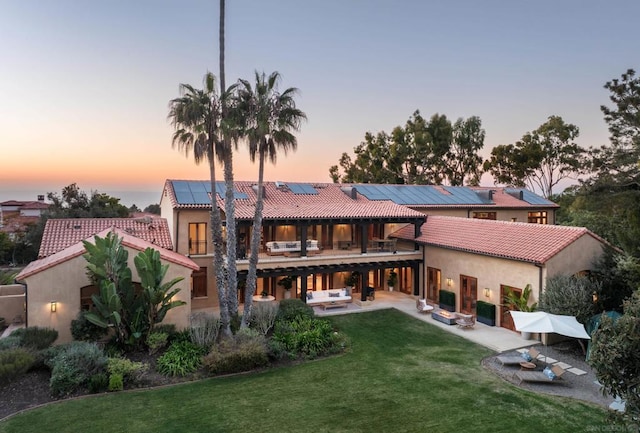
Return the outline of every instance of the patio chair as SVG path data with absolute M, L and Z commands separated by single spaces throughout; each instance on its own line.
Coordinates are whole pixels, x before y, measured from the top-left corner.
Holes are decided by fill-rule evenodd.
M 536 349 L 532 347 L 527 350 L 528 357 L 521 355 L 523 354 L 513 355 L 500 355 L 495 358 L 504 366 L 509 365 L 519 365 L 524 361 L 535 362 L 540 352 Z
M 466 329 L 473 328 L 475 324 L 475 319 L 473 315 L 469 314 L 456 313 L 457 315 L 456 324 L 461 328 Z
M 419 313 L 431 313 L 434 309 L 435 308 L 431 305 L 427 304 L 425 299 L 417 299 L 416 302 L 416 307 Z
M 546 372 L 547 368 L 545 371 L 517 371 L 515 375 L 519 380 L 518 384 L 520 384 L 524 381 L 525 382 L 548 383 L 557 383 L 565 371 L 559 366 L 555 365 L 549 369 L 552 374 Z

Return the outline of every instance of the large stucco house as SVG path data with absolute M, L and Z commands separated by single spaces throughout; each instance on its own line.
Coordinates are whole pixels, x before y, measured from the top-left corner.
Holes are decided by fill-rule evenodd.
M 584 228 L 554 226 L 557 205 L 524 189 L 414 185 L 395 185 L 265 182 L 263 221 L 259 251 L 257 293 L 266 292 L 278 301 L 288 295 L 278 283 L 286 275 L 294 278 L 293 295 L 305 299 L 306 292 L 346 287 L 345 279 L 355 273 L 360 277 L 353 294 L 354 300 L 365 302 L 365 287 L 389 291 L 387 282 L 390 272 L 396 272 L 398 279 L 394 289 L 409 295 L 437 302 L 440 289 L 451 291 L 456 295 L 455 310 L 474 314 L 477 301 L 493 303 L 498 311 L 495 324 L 508 328 L 513 326 L 500 308 L 501 300 L 507 287 L 517 291 L 531 284 L 533 301 L 537 301 L 548 277 L 561 274 L 574 274 L 589 270 L 607 243 Z M 69 322 L 84 308 L 90 308 L 90 296 L 94 291 L 85 274 L 82 241 L 109 230 L 122 235 L 131 257 L 148 246 L 158 249 L 164 262 L 170 264 L 170 276 L 184 276 L 180 298 L 188 304 L 170 313 L 166 320 L 186 327 L 191 312 L 212 311 L 218 306 L 210 225 L 211 195 L 210 182 L 197 180 L 166 180 L 161 197 L 161 218 L 48 220 L 39 258 L 22 271 L 17 280 L 26 286 L 28 325 L 57 327 L 63 341 L 69 340 Z M 248 272 L 251 233 L 256 201 L 257 186 L 252 182 L 235 182 L 234 192 L 237 226 L 237 268 L 240 287 Z M 224 182 L 216 182 L 216 205 L 224 212 Z M 239 301 L 245 302 L 243 290 L 238 289 Z M 56 311 L 52 312 L 52 301 L 56 301 Z

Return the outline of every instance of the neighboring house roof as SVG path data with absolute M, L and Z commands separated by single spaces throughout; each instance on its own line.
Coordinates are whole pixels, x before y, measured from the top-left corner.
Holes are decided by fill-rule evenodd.
M 265 196 L 263 214 L 263 220 L 290 219 L 332 219 L 343 218 L 347 219 L 370 218 L 409 218 L 424 219 L 424 214 L 388 200 L 371 200 L 361 194 L 351 194 L 351 190 L 339 184 L 264 182 Z M 208 181 L 167 180 L 163 197 L 168 196 L 174 209 L 210 209 L 210 186 Z M 254 189 L 255 183 L 238 181 L 235 184 L 235 217 L 240 220 L 253 220 L 257 195 Z M 224 183 L 218 181 L 216 188 L 222 187 L 218 193 L 217 204 L 224 211 L 224 202 L 220 197 L 224 196 Z
M 187 257 L 183 255 L 144 240 L 130 234 L 120 229 L 111 227 L 88 237 L 80 240 L 65 248 L 51 255 L 32 262 L 19 273 L 15 280 L 22 280 L 36 274 L 81 255 L 86 252 L 82 240 L 86 240 L 95 244 L 94 236 L 105 237 L 108 233 L 112 232 L 118 235 L 121 239 L 122 245 L 139 251 L 143 251 L 147 248 L 152 248 L 159 251 L 161 258 L 172 263 L 195 270 L 199 270 L 200 266 Z
M 49 256 L 65 249 L 106 229 L 116 228 L 152 244 L 169 250 L 173 249 L 168 223 L 165 218 L 83 218 L 61 219 L 49 219 L 46 223 L 38 256 L 40 258 Z
M 21 209 L 48 209 L 50 206 L 50 204 L 39 201 L 31 201 L 27 202 L 24 202 L 21 207 Z
M 421 228 L 421 233 L 418 238 L 414 238 L 414 230 L 412 226 L 402 228 L 390 236 L 415 241 L 420 244 L 521 261 L 537 264 L 543 264 L 581 237 L 590 236 L 608 246 L 608 243 L 586 228 L 578 227 L 485 220 L 438 216 L 428 216 L 426 221 Z

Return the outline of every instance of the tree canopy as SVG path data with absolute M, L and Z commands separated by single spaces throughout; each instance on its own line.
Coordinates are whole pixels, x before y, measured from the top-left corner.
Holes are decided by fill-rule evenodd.
M 492 174 L 497 183 L 520 187 L 527 187 L 532 190 L 539 190 L 547 198 L 552 196 L 554 187 L 563 179 L 576 176 L 582 171 L 584 150 L 573 141 L 579 136 L 579 130 L 577 126 L 567 123 L 559 116 L 550 116 L 547 121 L 533 131 L 523 135 L 522 139 L 514 144 L 502 145 L 497 146 L 492 149 L 491 156 L 484 164 L 484 169 Z
M 453 124 L 446 116 L 436 113 L 428 120 L 421 116 L 420 111 L 415 111 L 404 126 L 396 126 L 390 134 L 383 131 L 376 134 L 369 132 L 365 134 L 364 141 L 354 148 L 355 160 L 347 153 L 342 154 L 338 164 L 328 169 L 333 182 L 420 184 L 478 185 L 482 172 L 482 158 L 478 155 L 484 144 L 485 133 L 479 117 L 473 116 L 467 119 L 460 118 Z

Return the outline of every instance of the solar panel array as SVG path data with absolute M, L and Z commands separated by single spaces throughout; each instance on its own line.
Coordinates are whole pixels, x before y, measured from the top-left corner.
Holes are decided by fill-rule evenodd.
M 554 203 L 544 198 L 539 196 L 528 190 L 524 189 L 505 189 L 505 192 L 512 195 L 517 196 L 522 192 L 522 199 L 526 202 L 533 205 L 553 205 Z
M 319 193 L 318 192 L 314 187 L 309 184 L 293 183 L 287 183 L 286 185 L 290 190 L 290 191 L 298 195 L 303 194 L 316 195 Z
M 492 204 L 492 202 L 482 198 L 472 190 L 466 187 L 441 187 L 450 194 L 443 193 L 433 186 L 427 185 L 380 185 L 358 184 L 354 185 L 359 192 L 370 200 L 390 200 L 397 204 L 406 205 L 443 205 Z
M 210 182 L 206 181 L 174 181 L 172 182 L 177 202 L 186 205 L 205 205 L 211 203 L 210 195 L 211 191 Z M 220 197 L 224 197 L 226 189 L 224 182 L 216 182 L 216 191 Z M 235 199 L 248 199 L 247 194 L 235 191 L 234 196 Z

